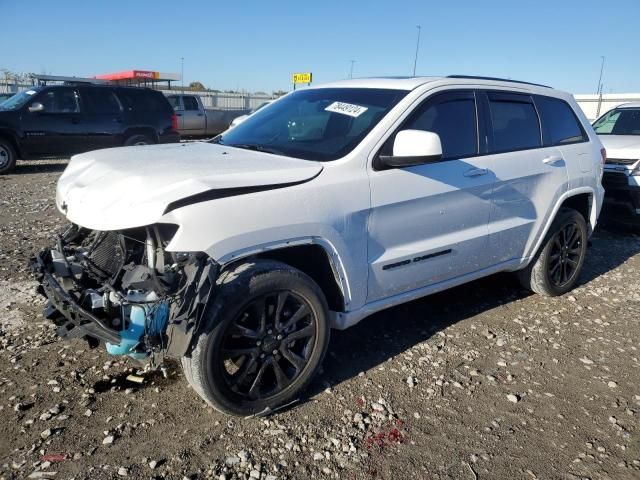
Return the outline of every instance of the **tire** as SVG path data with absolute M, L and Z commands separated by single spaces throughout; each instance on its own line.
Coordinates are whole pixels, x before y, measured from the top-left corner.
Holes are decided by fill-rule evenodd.
M 156 143 L 150 136 L 144 135 L 132 135 L 125 140 L 124 145 L 125 146 L 151 145 Z
M 10 142 L 4 139 L 0 139 L 0 175 L 5 174 L 11 172 L 15 168 L 16 162 L 16 154 L 15 150 Z
M 217 282 L 216 299 L 205 313 L 205 324 L 195 340 L 191 354 L 182 358 L 185 376 L 194 389 L 209 405 L 223 413 L 240 416 L 267 414 L 296 400 L 319 368 L 327 349 L 330 333 L 327 302 L 323 293 L 316 283 L 304 273 L 281 262 L 264 260 L 245 263 L 221 274 Z M 264 312 L 264 321 L 258 320 L 258 312 Z
M 586 222 L 583 216 L 575 210 L 563 207 L 559 211 L 551 226 L 539 251 L 529 265 L 524 269 L 518 272 L 518 278 L 524 287 L 534 292 L 547 296 L 557 296 L 565 294 L 573 288 L 580 274 L 585 258 L 588 240 L 588 232 Z

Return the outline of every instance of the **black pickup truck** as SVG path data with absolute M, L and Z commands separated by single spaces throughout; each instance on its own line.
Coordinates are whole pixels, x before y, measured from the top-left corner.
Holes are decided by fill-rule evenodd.
M 108 147 L 180 142 L 175 112 L 162 93 L 146 88 L 86 84 L 33 87 L 16 95 L 0 104 L 0 174 L 7 173 L 15 167 L 16 159 L 28 159 L 70 155 Z

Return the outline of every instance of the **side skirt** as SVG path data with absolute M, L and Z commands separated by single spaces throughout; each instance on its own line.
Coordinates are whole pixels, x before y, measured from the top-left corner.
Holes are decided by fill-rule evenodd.
M 504 271 L 512 271 L 522 267 L 522 259 L 519 258 L 510 260 L 473 272 L 457 277 L 396 295 L 391 297 L 366 304 L 362 307 L 356 310 L 348 312 L 331 312 L 331 316 L 332 328 L 343 330 L 352 326 L 358 323 L 365 318 L 379 311 L 426 296 L 496 273 Z

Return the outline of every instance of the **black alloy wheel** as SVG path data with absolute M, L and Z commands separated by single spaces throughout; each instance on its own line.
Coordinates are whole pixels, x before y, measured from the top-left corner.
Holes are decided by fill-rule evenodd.
M 549 254 L 548 269 L 549 280 L 560 289 L 572 281 L 578 270 L 583 249 L 584 240 L 582 233 L 576 222 L 571 222 L 564 225 L 553 237 Z
M 252 400 L 265 399 L 281 392 L 299 377 L 308 362 L 313 349 L 317 322 L 310 305 L 301 297 L 290 291 L 279 291 L 253 300 L 226 328 L 218 355 L 213 360 L 221 364 L 224 378 L 228 386 L 234 393 Z

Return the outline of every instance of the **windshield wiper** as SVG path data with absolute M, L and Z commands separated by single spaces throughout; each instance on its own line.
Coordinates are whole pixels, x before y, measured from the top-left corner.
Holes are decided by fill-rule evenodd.
M 279 155 L 283 155 L 283 152 L 275 149 L 271 149 L 271 148 L 256 144 L 232 144 L 226 145 L 222 144 L 225 146 L 261 152 Z

